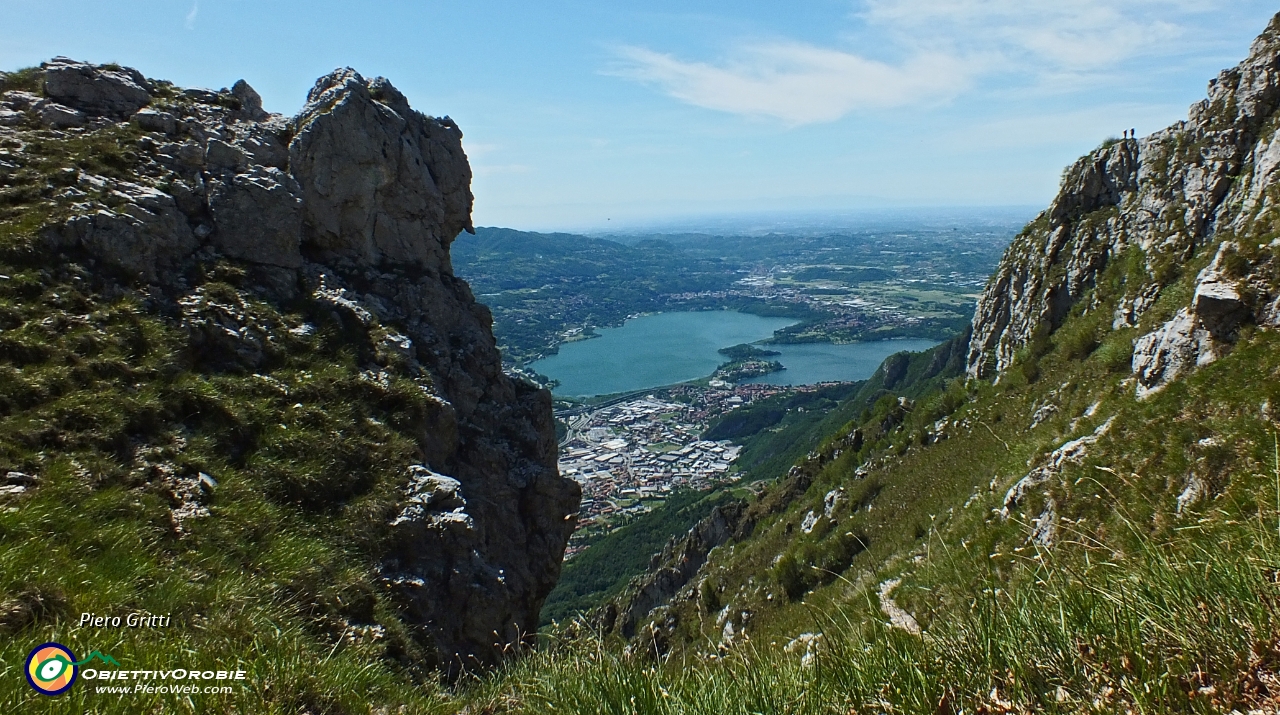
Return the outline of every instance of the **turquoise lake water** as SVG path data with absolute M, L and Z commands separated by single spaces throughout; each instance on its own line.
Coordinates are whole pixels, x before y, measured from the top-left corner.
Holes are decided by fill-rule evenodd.
M 589 396 L 664 386 L 710 375 L 726 359 L 716 351 L 724 347 L 767 339 L 778 329 L 794 323 L 792 319 L 763 317 L 731 311 L 663 312 L 629 320 L 621 327 L 597 330 L 599 337 L 561 345 L 557 354 L 530 364 L 533 370 L 560 381 L 554 393 L 572 396 Z
M 554 393 L 569 396 L 589 396 L 658 387 L 708 376 L 726 359 L 717 349 L 743 343 L 751 343 L 772 337 L 774 331 L 795 322 L 785 318 L 770 318 L 729 311 L 659 313 L 629 320 L 622 327 L 599 330 L 597 338 L 561 345 L 558 354 L 530 364 L 529 368 L 561 382 Z M 775 384 L 807 384 L 824 381 L 866 379 L 887 355 L 904 350 L 923 350 L 937 343 L 926 340 L 895 340 L 844 345 L 820 344 L 766 346 L 784 354 L 776 359 L 789 369 L 751 381 Z
M 907 351 L 916 352 L 926 350 L 936 345 L 937 341 L 922 339 L 896 339 L 876 342 L 842 344 L 820 343 L 785 345 L 767 345 L 762 347 L 783 354 L 769 359 L 781 362 L 787 369 L 782 371 L 742 381 L 746 383 L 763 383 L 779 385 L 797 385 L 833 381 L 854 381 L 869 378 L 886 357 L 898 352 Z

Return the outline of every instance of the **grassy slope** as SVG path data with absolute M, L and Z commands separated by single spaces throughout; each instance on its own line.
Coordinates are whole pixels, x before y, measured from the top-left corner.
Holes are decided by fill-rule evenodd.
M 706 517 L 716 505 L 732 499 L 732 493 L 724 488 L 706 492 L 687 490 L 673 495 L 652 511 L 600 539 L 564 565 L 560 580 L 544 604 L 542 619 L 544 626 L 556 621 L 564 621 L 592 608 L 619 592 L 631 578 L 648 568 L 652 556 L 661 550 L 673 534 L 682 534 L 698 521 Z
M 273 306 L 242 296 L 235 287 L 243 275 L 234 265 L 209 265 L 199 280 L 208 292 L 250 314 L 273 335 L 262 377 L 218 365 L 191 347 L 165 299 L 142 292 L 105 292 L 86 262 L 53 260 L 33 237 L 41 222 L 66 210 L 55 196 L 67 167 L 129 178 L 136 133 L 116 127 L 65 140 L 34 130 L 23 153 L 8 156 L 0 199 L 0 473 L 13 470 L 38 476 L 39 483 L 22 495 L 0 497 L 0 712 L 366 712 L 370 703 L 403 704 L 418 712 L 451 712 L 408 631 L 379 594 L 372 563 L 406 465 L 422 459 L 417 437 L 437 408 L 407 376 L 380 385 L 360 378 L 360 366 L 377 359 L 368 340 L 309 305 Z M 189 667 L 247 670 L 249 678 L 229 696 L 96 695 L 85 680 L 55 700 L 34 693 L 20 674 L 29 649 L 52 639 L 68 645 L 80 657 L 94 649 L 110 654 L 127 669 Z M 219 485 L 201 498 L 211 515 L 175 524 L 170 512 L 180 499 L 175 479 L 191 482 L 200 471 L 214 476 Z M 81 611 L 124 616 L 137 610 L 172 616 L 167 630 L 76 628 Z M 318 328 L 309 336 L 287 332 L 305 320 Z M 376 624 L 386 630 L 358 635 L 351 631 Z

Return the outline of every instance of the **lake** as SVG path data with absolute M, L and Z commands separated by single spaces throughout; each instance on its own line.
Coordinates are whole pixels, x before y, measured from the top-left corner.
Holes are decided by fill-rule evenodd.
M 530 364 L 529 368 L 560 382 L 555 394 L 581 397 L 659 387 L 709 376 L 726 359 L 717 349 L 743 343 L 751 343 L 770 338 L 775 330 L 794 323 L 791 319 L 758 316 L 731 311 L 665 312 L 628 320 L 622 327 L 597 330 L 599 337 L 561 345 L 557 354 Z M 786 385 L 838 380 L 867 379 L 886 356 L 902 350 L 922 350 L 937 343 L 927 340 L 897 340 L 843 345 L 828 344 L 772 345 L 764 347 L 784 354 L 776 359 L 789 369 L 750 381 Z
M 788 369 L 741 381 L 745 383 L 762 383 L 778 385 L 797 385 L 833 381 L 854 381 L 869 378 L 888 355 L 904 351 L 916 352 L 926 350 L 938 344 L 937 341 L 925 339 L 896 339 L 874 342 L 842 344 L 821 343 L 766 345 L 760 347 L 783 354 L 767 359 L 779 361 Z
M 708 376 L 726 359 L 716 351 L 720 348 L 771 338 L 775 330 L 795 323 L 792 319 L 757 316 L 733 311 L 663 312 L 628 320 L 622 327 L 597 330 L 599 337 L 561 345 L 557 354 L 530 364 L 531 369 L 561 382 L 554 393 L 572 396 L 591 396 L 664 386 Z

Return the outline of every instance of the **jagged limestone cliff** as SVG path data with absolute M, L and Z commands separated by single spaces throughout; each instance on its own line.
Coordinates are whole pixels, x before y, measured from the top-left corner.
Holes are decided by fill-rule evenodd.
M 1280 161 L 1280 127 L 1275 119 L 1280 102 L 1280 23 L 1274 20 L 1252 46 L 1248 58 L 1210 82 L 1208 98 L 1192 106 L 1187 120 L 1144 138 L 1110 142 L 1067 169 L 1058 198 L 1015 239 L 976 307 L 967 370 L 972 378 L 996 377 L 1012 367 L 1020 353 L 1056 329 L 1091 290 L 1108 264 L 1127 255 L 1135 259 L 1111 323 L 1114 330 L 1140 325 L 1146 333 L 1137 339 L 1132 365 L 1139 395 L 1149 394 L 1198 364 L 1207 364 L 1228 349 L 1242 323 L 1280 326 L 1280 293 L 1267 277 L 1276 224 L 1276 169 Z M 1222 244 L 1214 261 L 1196 277 L 1190 296 L 1175 296 L 1168 290 L 1183 277 L 1198 249 Z M 1160 316 L 1158 325 L 1144 319 L 1162 296 L 1177 307 L 1174 316 Z M 1095 293 L 1085 311 L 1099 308 L 1101 296 Z
M 461 230 L 471 230 L 471 173 L 455 123 L 417 113 L 388 81 L 341 69 L 319 79 L 297 117 L 265 113 L 258 94 L 243 81 L 224 91 L 183 90 L 130 69 L 56 59 L 38 68 L 0 77 L 0 165 L 5 183 L 6 255 L 30 269 L 37 288 L 6 309 L 6 338 L 27 341 L 39 305 L 74 282 L 86 306 L 133 300 L 164 330 L 186 338 L 172 370 L 190 370 L 200 381 L 234 375 L 277 392 L 278 410 L 298 414 L 310 407 L 301 383 L 313 373 L 282 369 L 325 343 L 351 373 L 337 377 L 361 406 L 347 423 L 334 412 L 315 416 L 333 437 L 290 445 L 259 433 L 274 425 L 236 426 L 254 435 L 221 448 L 235 479 L 190 465 L 211 405 L 153 418 L 162 424 L 120 432 L 123 466 L 141 470 L 142 453 L 152 454 L 137 490 L 160 488 L 168 495 L 178 536 L 219 515 L 208 484 L 240 482 L 307 513 L 347 513 L 361 504 L 370 533 L 346 536 L 372 542 L 368 578 L 430 661 L 451 670 L 490 665 L 536 630 L 541 604 L 556 581 L 580 496 L 576 483 L 558 476 L 550 394 L 503 373 L 488 313 L 451 269 L 448 245 Z M 85 460 L 65 441 L 37 453 L 13 444 L 0 452 L 0 472 L 31 473 L 33 485 L 11 490 L 10 499 L 36 498 L 58 457 Z M 403 436 L 409 443 L 398 455 L 368 467 L 364 447 L 343 448 L 316 469 L 329 476 L 291 473 L 308 458 L 369 429 L 368 450 Z M 108 334 L 102 310 L 57 318 L 72 331 Z M 36 400 L 4 406 L 10 425 L 45 408 Z M 299 458 L 275 470 L 273 454 L 291 452 Z M 339 608 L 343 618 L 368 626 L 371 614 L 355 617 Z M 9 345 L 4 357 L 20 369 L 25 364 Z M 264 414 L 261 420 L 289 428 L 286 417 Z

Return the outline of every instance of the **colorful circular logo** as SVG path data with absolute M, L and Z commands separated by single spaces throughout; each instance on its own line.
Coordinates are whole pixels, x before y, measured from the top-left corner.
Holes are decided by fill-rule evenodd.
M 70 688 L 78 674 L 75 657 L 69 649 L 58 643 L 50 642 L 39 646 L 32 650 L 26 661 L 25 673 L 30 686 L 40 693 L 51 696 L 58 695 Z

